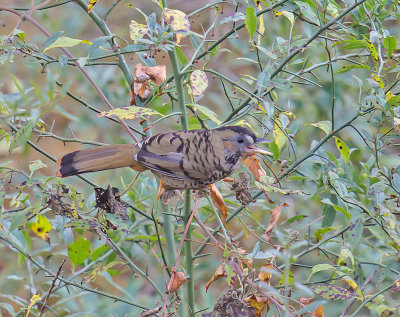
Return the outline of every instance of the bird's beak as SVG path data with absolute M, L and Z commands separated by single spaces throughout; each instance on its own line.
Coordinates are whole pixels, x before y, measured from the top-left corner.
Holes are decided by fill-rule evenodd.
M 255 154 L 263 154 L 271 156 L 274 155 L 271 152 L 258 148 L 252 145 L 249 145 L 245 151 L 248 156 Z

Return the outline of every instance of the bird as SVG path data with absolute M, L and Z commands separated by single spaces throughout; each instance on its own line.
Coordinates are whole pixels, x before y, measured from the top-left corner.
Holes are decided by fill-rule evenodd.
M 66 177 L 79 174 L 123 167 L 130 167 L 140 172 L 149 170 L 161 180 L 165 189 L 170 190 L 193 189 L 193 190 L 202 189 L 214 183 L 231 175 L 240 165 L 243 159 L 256 154 L 264 154 L 271 155 L 271 153 L 255 146 L 255 144 L 270 142 L 263 138 L 259 138 L 249 129 L 239 126 L 226 126 L 213 129 L 185 130 L 162 133 L 146 138 L 136 144 L 126 144 L 99 146 L 94 148 L 76 151 L 60 157 L 57 161 L 59 168 L 55 176 Z

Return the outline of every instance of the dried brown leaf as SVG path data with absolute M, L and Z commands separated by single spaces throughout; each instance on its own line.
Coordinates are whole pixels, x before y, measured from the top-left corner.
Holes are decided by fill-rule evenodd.
M 259 161 L 255 155 L 253 155 L 244 159 L 243 162 L 249 169 L 254 176 L 257 181 L 260 181 L 261 177 L 267 176 L 266 172 L 261 165 L 260 161 Z M 264 189 L 264 193 L 269 203 L 273 203 L 273 202 L 266 191 Z
M 263 297 L 257 296 L 254 294 L 244 299 L 244 301 L 248 303 L 250 306 L 255 308 L 256 310 L 254 313 L 254 317 L 261 317 L 264 309 L 266 304 L 267 306 L 267 313 L 269 310 L 269 303 L 268 299 Z
M 183 283 L 185 282 L 186 278 L 184 272 L 179 272 L 173 271 L 171 277 L 169 284 L 169 291 L 171 291 L 176 292 Z
M 267 228 L 264 235 L 265 238 L 268 242 L 270 239 L 270 235 L 275 225 L 279 219 L 281 214 L 281 210 L 282 206 L 280 205 L 271 210 L 271 214 Z
M 133 82 L 130 86 L 130 97 L 131 95 L 130 105 L 135 105 L 135 97 L 138 96 L 144 101 L 152 94 L 152 92 L 149 80 L 151 80 L 155 85 L 160 86 L 166 79 L 166 65 L 160 65 L 152 67 L 148 66 L 144 66 L 139 62 L 135 67 L 134 71 L 135 75 L 135 78 Z
M 224 265 L 222 263 L 216 270 L 214 273 L 212 278 L 207 282 L 206 287 L 206 292 L 207 292 L 209 287 L 212 283 L 225 275 Z
M 267 283 L 268 285 L 270 284 L 271 274 L 272 276 L 271 271 L 272 271 L 274 267 L 273 263 L 270 263 L 262 266 L 258 275 L 260 281 Z
M 209 186 L 209 187 L 213 204 L 216 208 L 225 227 L 226 227 L 227 211 L 228 209 L 221 194 L 218 189 L 214 184 L 210 185 Z

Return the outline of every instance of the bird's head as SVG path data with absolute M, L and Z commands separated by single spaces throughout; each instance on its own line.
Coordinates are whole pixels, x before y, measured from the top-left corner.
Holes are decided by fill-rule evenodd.
M 254 144 L 261 143 L 265 143 L 270 141 L 262 138 L 257 138 L 254 133 L 250 130 L 239 126 L 228 126 L 224 127 L 215 129 L 222 141 L 224 146 L 225 151 L 229 152 L 234 153 L 242 158 L 244 158 L 257 153 L 261 154 L 272 155 L 271 153 L 262 149 L 257 148 Z

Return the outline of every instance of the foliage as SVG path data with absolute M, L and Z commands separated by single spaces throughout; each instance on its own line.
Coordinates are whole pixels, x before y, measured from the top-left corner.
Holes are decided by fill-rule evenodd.
M 218 316 L 241 313 L 256 316 L 300 315 L 329 316 L 400 314 L 397 302 L 400 270 L 399 255 L 400 170 L 397 146 L 400 128 L 399 1 L 347 0 L 216 1 L 208 4 L 198 1 L 158 1 L 97 0 L 34 1 L 29 9 L 23 0 L 0 4 L 0 11 L 6 30 L 0 37 L 0 64 L 2 75 L 0 98 L 0 206 L 1 275 L 0 312 L 4 315 L 56 315 L 135 316 L 145 311 L 147 315 Z M 211 196 L 195 199 L 186 191 L 184 201 L 174 198 L 167 205 L 156 201 L 158 185 L 152 174 L 125 169 L 63 179 L 55 177 L 57 157 L 83 147 L 133 142 L 165 130 L 210 128 L 236 124 L 252 128 L 259 137 L 266 136 L 271 141 L 266 147 L 273 157 L 249 158 L 237 174 L 211 188 Z

